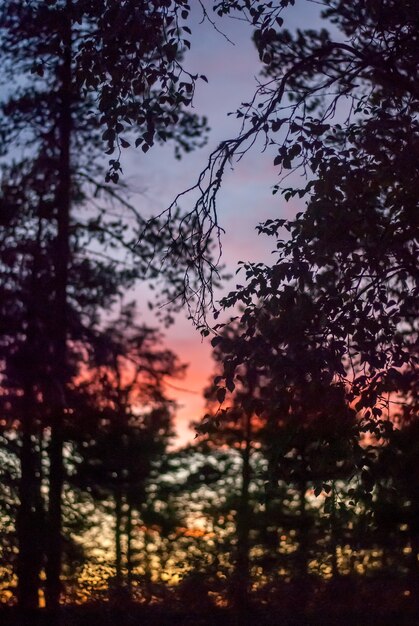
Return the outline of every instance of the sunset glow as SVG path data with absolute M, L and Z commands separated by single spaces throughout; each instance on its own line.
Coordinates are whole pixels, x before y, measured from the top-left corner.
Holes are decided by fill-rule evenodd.
M 413 0 L 198 0 L 1 0 L 0 17 L 0 624 L 6 626 L 337 626 L 414 626 L 419 612 L 419 445 L 417 213 L 419 181 L 419 48 L 417 7 Z

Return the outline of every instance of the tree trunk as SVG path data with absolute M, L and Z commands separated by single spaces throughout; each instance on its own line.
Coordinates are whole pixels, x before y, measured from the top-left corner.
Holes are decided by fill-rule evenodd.
M 278 534 L 278 522 L 277 515 L 275 515 L 275 508 L 277 496 L 277 490 L 273 483 L 273 479 L 270 477 L 274 476 L 274 472 L 270 469 L 268 469 L 268 473 L 269 479 L 265 487 L 265 500 L 264 504 L 265 508 L 265 522 L 263 532 L 263 538 L 266 551 L 266 560 L 269 564 L 266 570 L 266 574 L 270 574 L 273 569 L 278 567 L 278 549 L 279 543 Z M 271 464 L 268 460 L 268 467 L 270 468 Z
M 309 547 L 308 536 L 309 526 L 307 517 L 306 502 L 307 481 L 302 477 L 297 486 L 299 493 L 300 507 L 298 539 L 299 545 L 297 555 L 297 563 L 298 604 L 295 608 L 296 613 L 305 615 L 309 598 L 308 558 L 308 545 Z M 304 456 L 302 456 L 302 464 L 304 464 Z
M 122 586 L 122 496 L 120 486 L 118 483 L 115 495 L 115 579 L 117 591 L 119 592 Z
M 39 316 L 38 302 L 39 294 L 38 278 L 39 274 L 39 253 L 42 237 L 42 221 L 39 217 L 35 252 L 32 261 L 30 296 L 27 306 L 27 334 L 24 348 L 23 395 L 23 402 L 21 420 L 21 430 L 19 498 L 19 506 L 17 515 L 16 526 L 19 549 L 17 559 L 17 595 L 19 608 L 24 612 L 38 608 L 40 583 L 40 573 L 42 568 L 44 529 L 44 514 L 41 487 L 42 474 L 41 441 L 36 442 L 39 427 L 36 414 L 37 410 L 34 393 L 38 371 L 37 362 L 38 343 L 39 341 L 37 323 Z
M 251 415 L 245 414 L 245 429 L 244 446 L 242 450 L 242 461 L 240 501 L 237 513 L 237 523 L 236 527 L 237 537 L 237 548 L 235 570 L 234 604 L 236 608 L 238 620 L 240 626 L 246 626 L 249 620 L 248 618 L 249 600 L 248 596 L 249 586 L 249 532 L 250 528 L 249 521 L 249 490 L 251 474 L 250 462 L 251 444 Z
M 332 498 L 332 505 L 330 519 L 330 544 L 331 554 L 332 576 L 335 581 L 339 576 L 338 558 L 337 554 L 338 542 L 337 513 L 336 508 L 336 494 L 335 483 L 333 480 L 332 485 L 332 492 L 330 497 Z
M 39 599 L 40 573 L 42 562 L 42 516 L 38 452 L 36 451 L 32 432 L 33 416 L 28 412 L 25 416 L 25 423 L 22 438 L 20 454 L 21 477 L 19 487 L 19 496 L 20 504 L 17 519 L 17 532 L 19 549 L 17 567 L 18 586 L 17 591 L 19 608 L 24 612 L 38 608 Z
M 72 76 L 71 59 L 72 55 L 71 44 L 72 39 L 71 0 L 67 0 L 66 6 L 61 15 L 63 50 L 62 62 L 59 72 L 60 85 L 59 150 L 57 193 L 57 231 L 55 255 L 55 313 L 53 341 L 54 341 L 55 375 L 53 382 L 54 412 L 52 416 L 49 452 L 50 471 L 49 476 L 49 532 L 47 554 L 47 564 L 46 599 L 47 607 L 54 610 L 58 608 L 61 594 L 62 528 L 62 495 L 64 479 L 63 452 L 63 435 L 65 411 L 66 407 L 65 390 L 67 379 L 67 296 L 69 253 L 69 223 L 71 199 L 71 166 L 70 157 L 72 122 Z
M 298 551 L 298 575 L 301 581 L 303 581 L 307 578 L 308 568 L 308 524 L 306 508 L 306 493 L 307 485 L 305 480 L 301 480 L 299 484 L 300 512 L 299 544 Z
M 409 527 L 410 545 L 411 550 L 408 567 L 408 576 L 410 580 L 410 584 L 412 585 L 412 591 L 416 598 L 419 590 L 419 516 L 419 507 L 417 504 L 412 506 L 412 519 L 408 526 Z
M 133 566 L 133 560 L 132 537 L 132 508 L 131 503 L 128 503 L 128 508 L 126 518 L 126 527 L 127 549 L 126 557 L 127 565 L 127 589 L 129 594 L 130 600 L 132 596 L 132 588 Z

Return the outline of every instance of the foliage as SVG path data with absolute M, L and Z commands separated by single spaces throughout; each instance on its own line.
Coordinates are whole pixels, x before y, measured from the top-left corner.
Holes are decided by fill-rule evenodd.
M 258 226 L 258 232 L 276 238 L 274 264 L 243 264 L 246 282 L 221 300 L 223 310 L 241 304 L 245 311 L 238 317 L 242 335 L 234 349 L 218 336 L 226 356 L 224 369 L 225 387 L 234 389 L 234 375 L 244 365 L 269 369 L 269 379 L 285 387 L 315 390 L 331 384 L 346 390 L 348 399 L 359 413 L 361 430 L 386 438 L 389 432 L 396 393 L 405 393 L 404 373 L 415 365 L 417 275 L 416 268 L 417 251 L 415 210 L 418 173 L 416 165 L 417 107 L 417 40 L 413 35 L 417 25 L 417 13 L 412 3 L 405 3 L 401 12 L 392 1 L 345 4 L 334 0 L 326 2 L 322 15 L 333 23 L 336 38 L 326 31 L 302 30 L 294 34 L 282 28 L 280 21 L 268 37 L 263 25 L 254 33 L 267 81 L 260 86 L 254 100 L 236 113 L 243 121 L 243 131 L 237 139 L 227 141 L 213 154 L 199 184 L 209 175 L 209 183 L 195 210 L 204 212 L 210 222 L 225 164 L 261 135 L 277 152 L 274 162 L 279 168 L 282 182 L 291 171 L 300 173 L 307 178 L 304 186 L 274 186 L 288 200 L 297 196 L 306 200 L 306 210 L 290 220 L 272 219 Z M 410 387 L 402 401 L 406 411 L 414 415 L 413 391 Z M 265 3 L 267 15 L 275 3 Z M 263 355 L 273 354 L 268 364 Z
M 18 571 L 19 599 L 23 608 L 37 606 L 41 569 L 47 552 L 47 601 L 50 606 L 59 604 L 60 587 L 62 503 L 65 475 L 63 460 L 65 431 L 73 418 L 71 400 L 73 379 L 78 376 L 84 359 L 93 357 L 92 345 L 100 334 L 103 312 L 115 306 L 125 290 L 147 274 L 158 282 L 161 272 L 161 258 L 173 239 L 170 228 L 163 233 L 159 221 L 154 219 L 138 243 L 146 221 L 127 200 L 122 186 L 117 187 L 120 172 L 119 153 L 134 132 L 145 153 L 155 140 L 174 139 L 180 149 L 190 150 L 197 145 L 205 123 L 185 110 L 193 94 L 194 77 L 181 81 L 184 75 L 179 58 L 186 44 L 178 21 L 188 18 L 187 2 L 102 3 L 67 0 L 22 3 L 9 0 L 2 4 L 0 18 L 3 90 L 0 117 L 2 168 L 1 192 L 2 218 L 0 271 L 2 276 L 2 382 L 5 390 L 1 398 L 5 426 L 18 431 L 20 472 L 17 529 L 19 545 Z M 183 282 L 184 263 L 182 250 L 177 253 L 178 265 L 166 267 L 165 299 L 175 299 Z M 117 152 L 106 173 L 102 157 L 104 147 Z M 44 481 L 45 464 L 41 451 L 47 440 L 48 482 Z
M 55 0 L 27 2 L 5 1 L 0 16 L 3 98 L 0 115 L 2 169 L 0 254 L 1 474 L 1 545 L 6 567 L 0 571 L 2 599 L 11 602 L 17 580 L 21 608 L 36 608 L 46 556 L 63 557 L 68 599 L 108 598 L 111 585 L 119 592 L 125 582 L 139 602 L 176 611 L 187 603 L 203 622 L 217 604 L 253 609 L 262 622 L 283 614 L 315 610 L 316 624 L 333 610 L 357 619 L 376 596 L 378 611 L 395 607 L 399 615 L 414 614 L 418 559 L 416 366 L 415 343 L 417 231 L 418 19 L 415 2 L 326 0 L 321 8 L 332 29 L 287 31 L 285 20 L 295 1 L 216 0 L 212 5 L 218 16 L 234 16 L 249 21 L 264 69 L 258 91 L 236 114 L 242 125 L 240 135 L 219 145 L 195 188 L 202 194 L 192 212 L 180 215 L 170 208 L 168 216 L 147 221 L 129 202 L 120 179 L 122 150 L 134 142 L 145 154 L 155 142 L 173 139 L 178 153 L 200 145 L 205 122 L 188 112 L 199 77 L 187 73 L 182 58 L 189 46 L 190 7 L 186 0 L 118 1 Z M 161 347 L 159 332 L 136 323 L 132 306 L 108 324 L 106 314 L 117 309 L 126 289 L 145 275 L 164 280 L 165 299 L 196 295 L 199 320 L 217 270 L 210 250 L 221 231 L 215 206 L 226 166 L 244 155 L 260 137 L 280 174 L 273 191 L 307 206 L 291 220 L 271 219 L 258 226 L 259 234 L 273 238 L 275 261 L 270 265 L 243 263 L 245 281 L 223 299 L 220 308 L 237 316 L 231 323 L 216 325 L 213 342 L 218 368 L 206 422 L 207 442 L 166 455 L 174 406 L 166 395 L 164 380 L 182 370 L 173 354 Z M 114 547 L 101 562 L 95 554 L 104 550 L 108 512 L 113 516 Z M 175 261 L 161 272 L 160 261 L 170 253 Z M 129 602 L 128 596 L 116 595 L 115 602 Z M 55 501 L 55 518 L 46 507 Z M 111 158 L 103 164 L 103 147 Z
M 90 366 L 86 365 L 80 375 L 81 379 L 74 385 L 72 413 L 68 436 L 74 447 L 74 469 L 69 477 L 70 483 L 93 497 L 96 502 L 102 502 L 103 509 L 115 517 L 116 587 L 123 589 L 123 551 L 128 572 L 127 586 L 131 592 L 134 572 L 134 526 L 138 526 L 148 499 L 147 484 L 163 457 L 172 433 L 172 416 L 175 403 L 166 396 L 165 384 L 168 378 L 181 375 L 184 370 L 173 353 L 160 347 L 161 338 L 155 330 L 135 323 L 135 307 L 129 306 L 123 310 L 120 318 L 111 322 L 101 331 L 94 346 L 95 356 Z M 127 546 L 123 550 L 123 538 Z
M 66 24 L 71 23 L 72 35 L 72 60 L 75 91 L 90 103 L 88 120 L 91 127 L 96 128 L 100 143 L 105 142 L 109 155 L 116 151 L 117 156 L 109 161 L 108 178 L 117 183 L 121 169 L 119 158 L 122 148 L 128 147 L 132 131 L 136 130 L 135 144 L 145 152 L 157 141 L 176 140 L 180 149 L 191 150 L 199 141 L 203 124 L 195 115 L 185 112 L 192 101 L 197 76 L 193 76 L 184 69 L 181 62 L 184 52 L 190 48 L 188 21 L 190 8 L 186 0 L 126 2 L 122 4 L 111 0 L 104 2 L 86 2 L 78 0 L 51 0 L 47 2 L 21 3 L 9 0 L 2 7 L 1 27 L 3 31 L 2 53 L 8 78 L 14 75 L 16 56 L 25 53 L 24 73 L 32 73 L 38 84 L 51 79 L 51 72 L 62 52 L 62 43 Z M 35 104 L 27 91 L 26 111 L 32 110 Z M 22 35 L 26 36 L 26 45 L 22 46 Z M 36 106 L 38 116 L 43 112 Z M 81 126 L 87 121 L 83 118 Z

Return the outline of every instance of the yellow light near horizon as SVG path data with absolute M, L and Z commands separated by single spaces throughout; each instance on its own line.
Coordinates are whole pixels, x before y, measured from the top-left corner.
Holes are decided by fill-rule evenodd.
M 43 589 L 39 589 L 38 592 L 38 596 L 39 608 L 45 608 L 46 605 L 45 596 Z

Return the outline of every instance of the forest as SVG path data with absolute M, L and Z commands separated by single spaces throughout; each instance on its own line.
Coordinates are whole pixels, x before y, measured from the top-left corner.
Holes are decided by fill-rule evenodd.
M 0 0 L 0 520 L 0 623 L 6 626 L 251 626 L 419 626 L 419 423 L 417 407 L 419 116 L 419 14 L 417 0 L 48 0 Z M 209 76 L 189 71 L 197 21 L 221 38 L 232 19 L 245 25 L 261 67 L 252 97 L 232 113 L 238 132 L 207 151 L 211 122 L 193 104 L 203 85 L 211 91 Z M 270 185 L 277 212 L 267 219 L 254 207 L 254 237 L 269 252 L 264 261 L 243 260 L 232 270 L 224 265 L 223 246 L 229 236 L 222 210 L 223 189 L 247 155 L 270 158 Z M 198 177 L 180 185 L 170 205 L 150 213 L 139 208 L 125 175 L 128 153 L 137 167 L 167 143 L 175 160 L 190 154 L 202 164 Z M 203 413 L 189 416 L 194 440 L 184 444 L 177 438 L 179 404 L 174 393 L 187 372 L 187 356 L 169 348 L 164 334 L 186 313 L 192 334 L 212 347 L 212 367 L 202 399 Z M 315 4 L 319 21 L 305 19 L 306 7 Z M 240 206 L 230 208 L 241 222 Z

